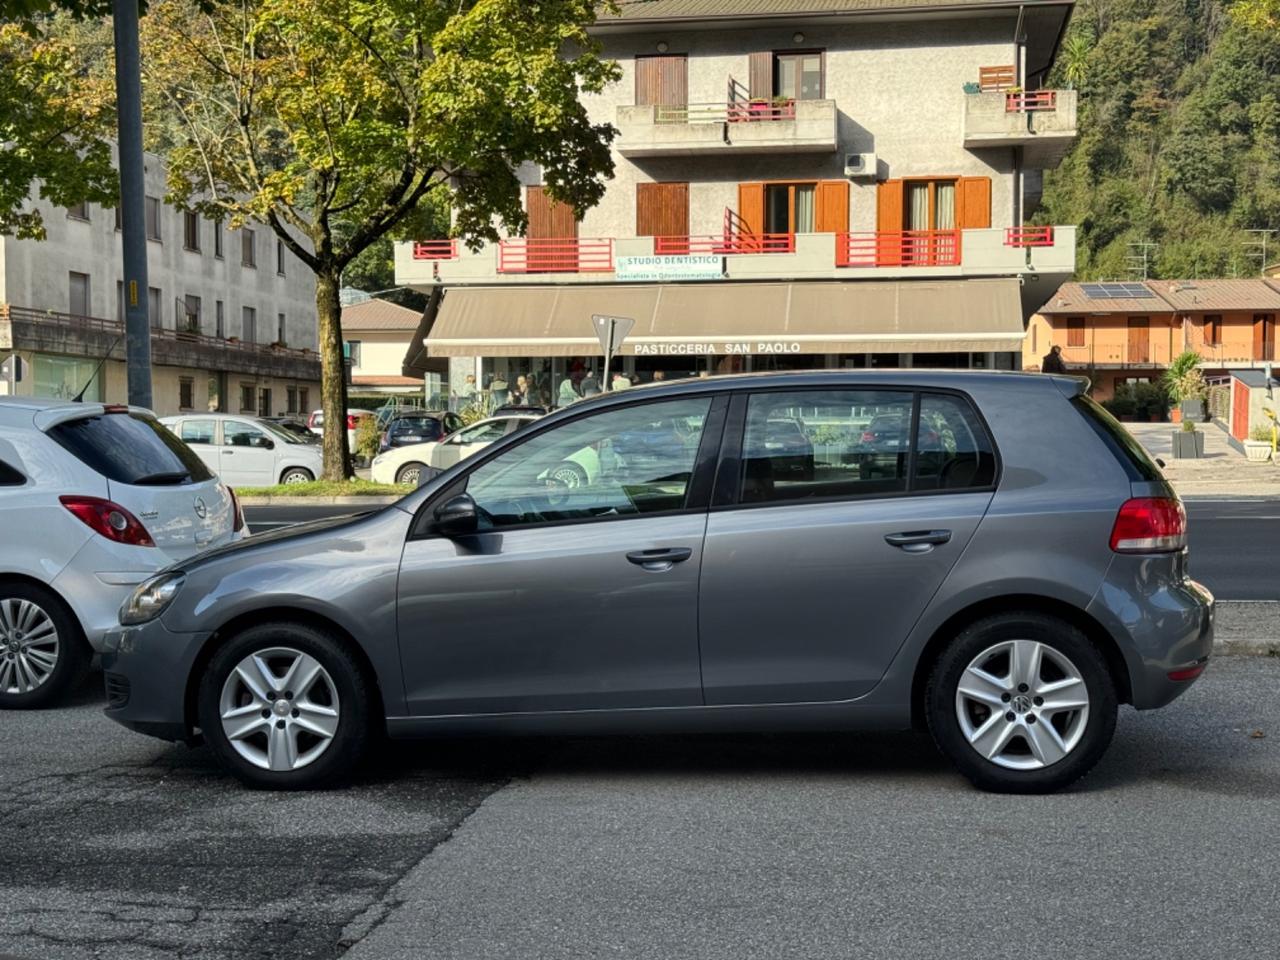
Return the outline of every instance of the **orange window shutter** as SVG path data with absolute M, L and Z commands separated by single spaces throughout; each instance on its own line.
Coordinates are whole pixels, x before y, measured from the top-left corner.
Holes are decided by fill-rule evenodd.
M 749 56 L 749 96 L 753 99 L 770 99 L 773 94 L 773 54 L 769 51 L 752 53 Z
M 743 224 L 745 230 L 756 234 L 764 232 L 764 184 L 760 182 L 739 183 L 739 192 L 738 215 Z
M 847 232 L 849 217 L 849 182 L 844 180 L 820 181 L 816 189 L 816 202 L 815 231 L 821 233 L 838 233 Z
M 884 181 L 878 185 L 877 196 L 877 230 L 881 232 L 897 232 L 902 230 L 904 225 L 904 185 L 902 179 Z
M 956 221 L 959 229 L 983 229 L 991 227 L 991 181 L 989 177 L 960 178 L 958 185 L 958 205 Z

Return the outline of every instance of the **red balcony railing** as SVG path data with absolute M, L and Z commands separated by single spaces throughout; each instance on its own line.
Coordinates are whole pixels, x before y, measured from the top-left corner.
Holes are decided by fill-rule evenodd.
M 836 263 L 837 267 L 930 266 L 958 266 L 961 262 L 961 230 L 924 230 L 922 231 L 842 233 L 836 234 Z
M 458 258 L 458 247 L 456 239 L 416 241 L 413 246 L 412 256 L 414 260 L 454 260 Z
M 1006 93 L 1006 112 L 1013 113 L 1043 111 L 1056 109 L 1056 91 L 1050 90 L 1041 90 L 1028 92 Z
M 667 236 L 654 238 L 654 254 L 659 255 L 719 255 L 773 253 L 790 253 L 794 251 L 794 235 L 772 233 L 766 234 L 732 233 L 721 235 L 691 236 Z
M 764 122 L 787 120 L 795 120 L 796 109 L 794 100 L 777 101 L 763 100 L 733 100 L 726 102 L 677 105 L 655 105 L 655 123 L 664 124 Z
M 1004 245 L 1010 247 L 1045 247 L 1054 245 L 1054 227 L 1050 225 L 1036 226 L 1008 227 L 1005 231 Z
M 499 241 L 498 273 L 579 273 L 610 272 L 614 271 L 614 247 L 612 238 L 581 239 L 577 238 L 509 239 Z

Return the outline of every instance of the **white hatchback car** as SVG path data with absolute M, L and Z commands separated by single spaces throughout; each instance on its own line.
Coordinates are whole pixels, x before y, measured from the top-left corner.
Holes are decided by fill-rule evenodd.
M 323 453 L 320 445 L 307 442 L 268 421 L 248 416 L 210 413 L 206 414 L 186 414 L 162 418 L 161 422 L 194 451 L 207 466 L 227 484 L 234 487 L 257 487 L 308 482 L 321 477 L 323 469 Z
M 371 479 L 377 483 L 418 485 L 424 475 L 433 476 L 499 439 L 536 421 L 539 417 L 529 414 L 514 414 L 482 420 L 457 430 L 439 441 L 393 447 L 372 460 Z
M 247 532 L 234 494 L 205 468 L 205 464 L 144 409 L 57 400 L 4 397 L 0 399 L 0 615 L 0 708 L 36 707 L 50 702 L 77 683 L 106 631 L 118 626 L 118 609 L 138 585 L 158 570 L 201 550 L 241 538 Z

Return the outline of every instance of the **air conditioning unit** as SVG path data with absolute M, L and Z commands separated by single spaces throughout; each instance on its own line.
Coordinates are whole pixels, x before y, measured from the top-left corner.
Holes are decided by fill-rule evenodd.
M 877 171 L 877 158 L 875 153 L 850 153 L 845 155 L 844 172 L 846 177 L 857 178 L 875 178 Z

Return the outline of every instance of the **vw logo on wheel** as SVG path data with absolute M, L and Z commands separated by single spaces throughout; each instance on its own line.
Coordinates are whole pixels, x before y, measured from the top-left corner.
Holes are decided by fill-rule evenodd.
M 203 519 L 207 517 L 208 510 L 206 505 L 202 498 L 196 497 L 194 501 L 194 511 L 198 518 Z

